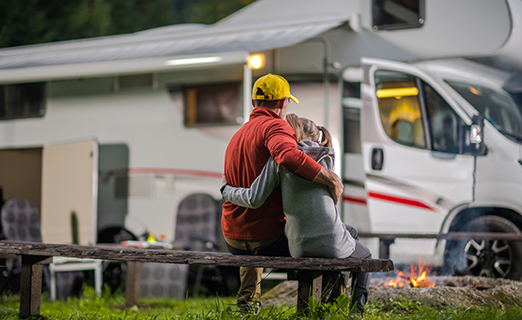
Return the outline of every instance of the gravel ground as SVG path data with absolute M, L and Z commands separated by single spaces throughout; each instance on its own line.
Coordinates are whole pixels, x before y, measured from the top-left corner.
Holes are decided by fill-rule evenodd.
M 471 306 L 484 307 L 488 306 L 500 308 L 515 306 L 521 304 L 522 298 L 522 283 L 518 281 L 469 276 L 462 276 L 458 277 L 433 277 L 429 279 L 438 284 L 431 288 L 399 288 L 376 286 L 371 286 L 369 297 L 369 301 L 378 301 L 386 303 L 391 299 L 398 300 L 402 297 L 410 300 L 415 299 L 423 304 L 427 304 L 436 307 L 446 306 L 459 307 L 463 306 L 466 307 Z
M 409 300 L 415 299 L 423 304 L 438 307 L 450 306 L 455 307 L 466 307 L 471 306 L 484 307 L 489 306 L 497 308 L 511 307 L 516 305 L 520 306 L 522 299 L 522 282 L 503 279 L 494 279 L 481 277 L 465 276 L 456 277 L 444 276 L 435 276 L 428 279 L 436 283 L 436 287 L 426 288 L 404 288 L 385 287 L 381 285 L 395 278 L 379 278 L 372 280 L 370 288 L 369 301 L 388 303 L 390 299 L 397 301 L 403 297 Z M 296 305 L 297 287 L 297 281 L 285 281 L 273 288 L 262 296 L 263 306 L 269 306 L 277 304 L 285 304 Z

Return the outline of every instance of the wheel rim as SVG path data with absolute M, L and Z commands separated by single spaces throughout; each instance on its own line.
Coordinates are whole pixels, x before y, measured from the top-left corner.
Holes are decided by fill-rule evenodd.
M 472 275 L 499 278 L 505 278 L 511 269 L 512 261 L 512 254 L 511 249 L 507 241 L 501 240 L 496 240 L 492 241 L 486 240 L 475 240 L 471 239 L 465 246 L 465 253 L 468 265 L 467 271 Z

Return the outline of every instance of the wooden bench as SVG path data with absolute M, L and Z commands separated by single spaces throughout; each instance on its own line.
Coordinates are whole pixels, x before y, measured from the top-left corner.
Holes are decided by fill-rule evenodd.
M 42 274 L 42 265 L 51 262 L 52 257 L 57 256 L 80 258 L 87 258 L 116 261 L 133 262 L 153 262 L 195 265 L 280 268 L 290 270 L 297 270 L 298 290 L 297 310 L 302 310 L 306 308 L 310 293 L 319 301 L 321 292 L 322 278 L 322 271 L 350 271 L 373 272 L 385 272 L 394 270 L 393 262 L 389 260 L 382 260 L 376 259 L 370 260 L 314 258 L 269 257 L 265 256 L 238 256 L 227 253 L 142 249 L 101 246 L 64 245 L 24 242 L 0 241 L 0 255 L 20 256 L 22 260 L 22 266 L 20 296 L 20 317 L 25 318 L 40 313 Z M 129 271 L 136 274 L 139 272 L 139 268 Z

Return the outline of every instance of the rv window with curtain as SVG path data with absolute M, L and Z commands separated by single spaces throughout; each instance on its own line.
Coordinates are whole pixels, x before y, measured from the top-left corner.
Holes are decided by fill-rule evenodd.
M 372 4 L 373 26 L 374 30 L 387 30 L 411 28 L 421 27 L 424 23 L 425 19 L 424 9 L 425 5 L 425 0 L 373 0 Z
M 46 87 L 46 83 L 26 83 L 24 84 L 20 84 L 0 85 L 0 120 L 4 120 L 35 117 L 43 117 L 45 113 L 46 103 L 46 96 L 45 91 Z
M 241 83 L 235 83 L 231 84 L 226 84 L 186 87 L 183 89 L 184 97 L 184 119 L 185 125 L 189 127 L 194 126 L 216 125 L 237 124 L 242 122 L 241 93 Z

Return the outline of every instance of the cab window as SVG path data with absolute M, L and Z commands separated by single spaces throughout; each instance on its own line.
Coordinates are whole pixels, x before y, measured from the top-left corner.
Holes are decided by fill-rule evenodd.
M 430 129 L 432 150 L 437 151 L 451 153 L 460 153 L 459 146 L 459 138 L 461 125 L 459 125 L 460 119 L 446 101 L 430 86 L 423 82 L 423 89 L 428 121 Z
M 418 78 L 408 74 L 393 71 L 379 70 L 375 72 L 376 94 L 379 108 L 380 118 L 383 128 L 388 137 L 397 143 L 411 147 L 449 153 L 461 153 L 460 146 L 460 139 L 463 123 L 450 106 L 432 87 Z
M 386 134 L 393 140 L 398 143 L 409 146 L 420 148 L 426 148 L 425 132 L 419 100 L 419 90 L 416 86 L 415 79 L 413 76 L 401 73 L 380 70 L 375 73 L 376 83 L 376 94 L 378 101 L 381 123 Z

